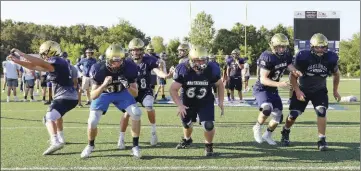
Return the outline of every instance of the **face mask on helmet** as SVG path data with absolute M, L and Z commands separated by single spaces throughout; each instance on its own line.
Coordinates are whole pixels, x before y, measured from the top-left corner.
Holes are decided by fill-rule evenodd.
M 143 49 L 133 49 L 132 48 L 131 53 L 133 60 L 140 60 L 143 56 Z
M 275 46 L 273 47 L 274 51 L 275 54 L 279 56 L 283 56 L 287 51 L 287 46 L 286 46 L 278 45 L 280 46 Z
M 197 71 L 204 71 L 202 70 L 206 69 L 208 62 L 207 57 L 198 57 L 200 58 L 196 58 L 189 60 L 190 62 L 190 66 Z
M 179 49 L 178 52 L 178 57 L 181 58 L 188 56 L 187 55 L 187 50 L 183 49 Z
M 113 73 L 115 73 L 119 72 L 123 65 L 123 61 L 124 63 L 123 59 L 122 59 L 119 57 L 113 57 L 113 58 L 106 61 L 106 65 L 109 71 Z
M 328 47 L 326 46 L 313 46 L 312 48 L 312 52 L 318 56 L 323 56 L 326 52 L 327 54 Z

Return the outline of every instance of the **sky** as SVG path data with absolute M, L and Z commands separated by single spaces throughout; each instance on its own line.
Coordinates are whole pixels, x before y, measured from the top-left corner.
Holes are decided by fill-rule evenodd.
M 99 26 L 105 26 L 109 27 L 118 23 L 119 18 L 124 19 L 129 21 L 148 36 L 162 36 L 166 43 L 171 39 L 177 37 L 181 39 L 186 36 L 190 30 L 190 19 L 194 19 L 199 12 L 204 11 L 208 14 L 212 15 L 216 30 L 223 28 L 231 29 L 236 22 L 246 23 L 246 3 L 247 5 L 247 23 L 255 26 L 259 29 L 262 25 L 269 29 L 281 24 L 288 26 L 293 26 L 293 19 L 294 11 L 339 11 L 341 14 L 341 39 L 351 39 L 353 34 L 360 31 L 360 1 L 342 1 L 337 2 L 325 1 L 300 1 L 296 2 L 288 1 L 226 1 L 153 1 L 87 1 L 1 1 L 1 19 L 11 19 L 16 21 L 31 22 L 38 24 L 47 24 L 59 26 L 68 26 L 81 23 Z

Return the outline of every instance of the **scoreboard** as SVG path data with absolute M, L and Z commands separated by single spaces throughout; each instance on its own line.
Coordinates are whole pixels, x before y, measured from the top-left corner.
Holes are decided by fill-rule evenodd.
M 302 50 L 306 49 L 310 49 L 310 41 L 309 41 L 313 34 L 318 33 L 322 33 L 328 38 L 329 42 L 328 49 L 337 53 L 338 53 L 339 49 L 340 33 L 340 13 L 336 11 L 294 11 L 294 45 L 295 45 L 294 49 Z

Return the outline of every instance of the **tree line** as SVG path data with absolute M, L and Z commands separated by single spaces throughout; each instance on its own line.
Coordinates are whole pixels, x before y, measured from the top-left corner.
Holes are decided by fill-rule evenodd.
M 290 50 L 293 55 L 294 50 L 293 39 L 293 26 L 284 26 L 280 24 L 270 30 L 262 26 L 259 29 L 252 25 L 245 25 L 238 22 L 230 29 L 223 29 L 216 30 L 214 27 L 214 22 L 211 15 L 201 11 L 192 22 L 191 29 L 187 37 L 170 39 L 166 45 L 164 39 L 160 36 L 150 37 L 126 20 L 119 20 L 118 24 L 113 25 L 109 27 L 80 24 L 69 26 L 37 25 L 39 24 L 9 20 L 1 20 L 1 49 L 0 53 L 1 61 L 5 60 L 11 48 L 15 47 L 26 53 L 37 53 L 41 43 L 47 40 L 53 40 L 59 42 L 63 50 L 68 52 L 70 61 L 74 64 L 77 58 L 89 47 L 96 49 L 96 56 L 103 54 L 108 46 L 112 43 L 118 43 L 127 48 L 129 42 L 132 38 L 137 37 L 143 40 L 146 45 L 152 44 L 156 53 L 166 52 L 168 56 L 167 62 L 169 67 L 178 63 L 177 54 L 177 48 L 181 42 L 188 42 L 192 44 L 199 44 L 204 46 L 209 49 L 210 53 L 215 54 L 219 63 L 224 66 L 224 56 L 229 54 L 236 48 L 241 49 L 241 56 L 247 56 L 249 59 L 250 68 L 253 75 L 256 71 L 256 60 L 263 51 L 269 49 L 268 43 L 271 37 L 276 33 L 283 33 L 289 38 L 290 44 Z M 360 76 L 360 33 L 355 33 L 352 39 L 348 40 L 342 40 L 340 43 L 340 59 L 339 66 L 343 75 Z M 245 31 L 247 36 L 247 47 L 245 47 Z

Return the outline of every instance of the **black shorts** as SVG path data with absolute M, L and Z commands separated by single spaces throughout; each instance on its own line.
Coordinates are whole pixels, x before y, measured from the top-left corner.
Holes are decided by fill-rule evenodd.
M 40 83 L 42 88 L 47 87 L 47 81 L 46 80 L 47 76 L 45 75 L 44 75 L 40 77 Z
M 242 91 L 242 79 L 238 77 L 238 78 L 231 77 L 229 81 L 229 87 L 227 87 L 231 90 L 234 90 L 235 89 L 239 91 Z
M 245 78 L 244 82 L 248 81 L 250 77 L 251 76 L 245 76 Z
M 318 106 L 323 106 L 327 109 L 329 104 L 328 93 L 327 89 L 323 89 L 313 93 L 305 93 L 305 101 L 299 101 L 294 91 L 292 96 L 291 99 L 289 110 L 297 110 L 303 112 L 306 108 L 308 104 L 309 101 L 311 101 L 313 105 L 314 109 L 315 108 Z
M 60 99 L 56 99 L 52 101 L 48 109 L 48 111 L 50 111 L 54 109 L 58 111 L 61 115 L 62 116 L 64 115 L 69 111 L 76 107 L 78 103 L 78 100 L 74 100 Z
M 187 109 L 186 110 L 187 115 L 185 115 L 185 118 L 181 118 L 181 119 L 183 123 L 196 122 L 197 114 L 199 117 L 200 122 L 205 121 L 214 121 L 214 101 L 205 101 L 206 104 L 200 107 L 190 107 Z
M 150 89 L 143 89 L 145 90 L 140 90 L 138 93 L 138 95 L 135 99 L 137 103 L 138 102 L 144 107 L 142 103 L 144 99 L 147 95 L 153 96 L 153 91 Z

